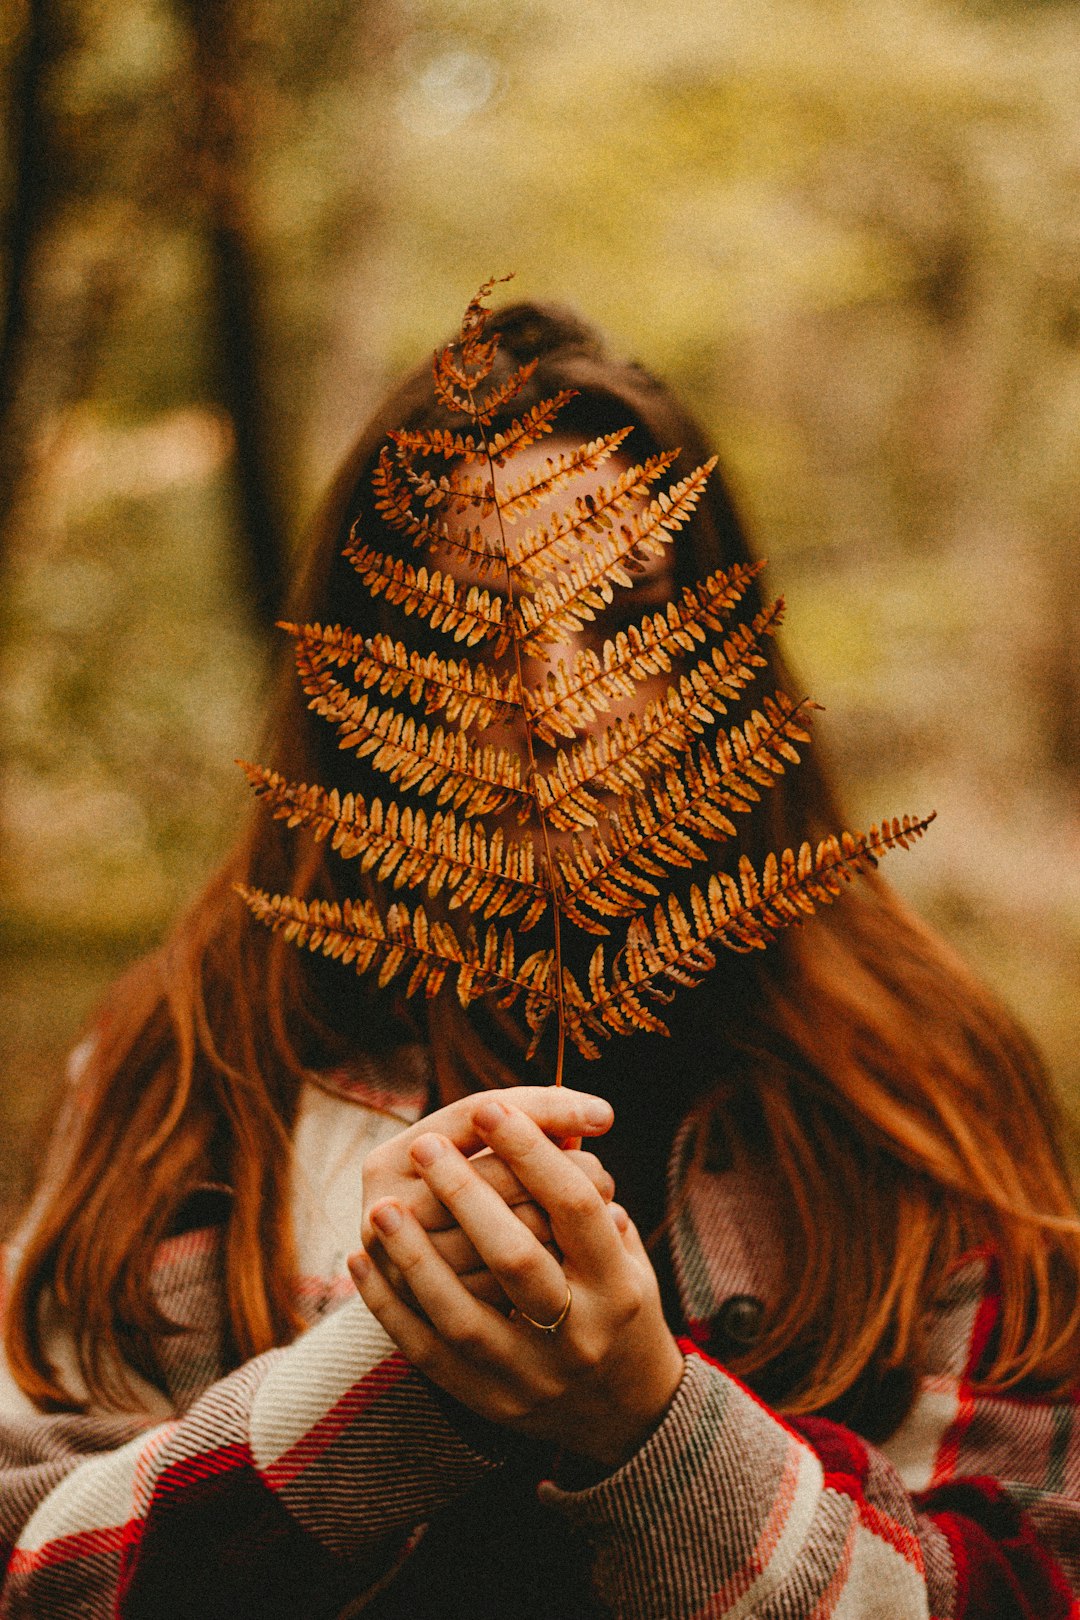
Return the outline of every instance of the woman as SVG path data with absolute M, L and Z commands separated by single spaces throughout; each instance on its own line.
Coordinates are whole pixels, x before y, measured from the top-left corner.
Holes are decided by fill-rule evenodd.
M 12 1546 L 1 1611 L 14 1614 L 531 1616 L 687 1620 L 692 1616 L 1062 1616 L 1080 1612 L 1080 1465 L 1070 1438 L 1080 1325 L 1080 1231 L 1051 1090 L 1025 1038 L 947 950 L 875 879 L 758 958 L 733 957 L 669 1009 L 673 1037 L 614 1042 L 598 1073 L 615 1109 L 579 1090 L 525 1086 L 513 1025 L 439 1001 L 419 1016 L 252 924 L 232 886 L 331 898 L 356 881 L 349 867 L 257 811 L 243 840 L 166 944 L 117 986 L 95 1027 L 39 1197 L 16 1248 L 7 1311 L 0 1528 Z M 655 380 L 608 357 L 596 335 L 563 312 L 518 305 L 492 318 L 504 367 L 539 361 L 520 409 L 565 387 L 578 390 L 559 427 L 578 439 L 633 423 L 632 458 L 681 445 L 675 477 L 704 459 L 699 433 Z M 369 477 L 389 427 L 442 425 L 424 367 L 387 401 L 339 477 L 295 602 L 295 617 L 370 632 L 385 622 L 340 554 L 358 509 L 372 525 Z M 291 780 L 358 787 L 364 772 L 305 710 L 287 670 L 263 757 Z M 842 824 L 821 767 L 811 759 L 769 793 L 748 837 L 750 854 L 797 844 Z M 675 550 L 675 588 L 749 556 L 732 505 L 716 482 Z M 599 1134 L 604 1164 L 554 1144 Z

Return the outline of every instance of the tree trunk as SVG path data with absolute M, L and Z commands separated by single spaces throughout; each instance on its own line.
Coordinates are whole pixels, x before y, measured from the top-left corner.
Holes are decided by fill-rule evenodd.
M 216 386 L 221 402 L 231 418 L 235 436 L 241 563 L 254 617 L 261 628 L 270 629 L 282 610 L 287 569 L 287 524 L 272 466 L 275 438 L 262 379 L 259 281 L 243 167 L 242 111 L 243 94 L 236 42 L 237 9 L 232 0 L 182 0 L 193 42 L 201 106 L 198 154 L 198 177 L 206 218 L 213 287 L 212 335 Z
M 50 0 L 28 0 L 24 35 L 13 60 L 8 139 L 13 178 L 7 230 L 8 246 L 7 282 L 0 341 L 0 548 L 4 543 L 25 470 L 31 411 L 25 385 L 28 359 L 32 346 L 34 269 L 55 198 L 49 159 L 50 141 L 45 106 L 45 81 L 62 48 Z

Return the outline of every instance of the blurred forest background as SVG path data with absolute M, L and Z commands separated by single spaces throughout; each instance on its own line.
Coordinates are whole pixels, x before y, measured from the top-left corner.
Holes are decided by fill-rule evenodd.
M 889 873 L 1030 1023 L 1080 1118 L 1080 10 L 1073 1 L 859 0 L 291 0 L 5 0 L 0 15 L 4 248 L 0 352 L 0 718 L 3 741 L 0 1079 L 0 1220 L 20 1197 L 71 1039 L 111 975 L 160 932 L 230 839 L 245 796 L 233 759 L 254 746 L 282 581 L 327 478 L 383 386 L 447 335 L 484 276 L 515 269 L 512 294 L 568 300 L 679 387 L 704 418 L 790 610 L 788 648 L 807 690 L 827 705 L 820 732 L 845 781 L 852 818 L 937 807 L 933 834 Z

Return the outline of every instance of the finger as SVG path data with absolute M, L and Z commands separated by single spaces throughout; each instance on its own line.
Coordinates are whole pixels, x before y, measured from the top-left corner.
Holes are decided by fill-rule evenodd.
M 494 1151 L 506 1161 L 539 1205 L 547 1211 L 556 1243 L 571 1269 L 596 1275 L 619 1261 L 626 1252 L 613 1224 L 607 1217 L 607 1207 L 596 1188 L 573 1161 L 572 1156 L 559 1150 L 525 1114 L 490 1095 L 477 1111 L 476 1120 Z
M 530 1195 L 507 1165 L 488 1148 L 469 1157 L 476 1170 L 498 1190 L 508 1204 L 516 1204 L 529 1201 Z M 594 1153 L 578 1148 L 571 1149 L 563 1147 L 562 1151 L 587 1175 L 607 1202 L 613 1198 L 615 1189 L 614 1179 Z
M 468 1235 L 456 1224 L 448 1228 L 434 1231 L 427 1229 L 431 1240 L 436 1250 L 458 1275 L 485 1268 L 485 1264 Z M 553 1241 L 550 1224 L 544 1212 L 532 1202 L 514 1207 L 513 1214 L 539 1242 L 546 1245 Z
M 495 1277 L 486 1269 L 459 1275 L 459 1280 L 472 1296 L 499 1310 L 502 1315 L 508 1315 L 513 1308 L 513 1303 Z
M 486 1150 L 473 1156 L 476 1170 L 492 1185 L 507 1204 L 512 1207 L 529 1202 L 531 1197 L 507 1165 L 494 1154 Z M 438 1231 L 453 1224 L 453 1217 L 421 1180 L 416 1185 L 416 1191 L 408 1196 L 409 1207 L 427 1231 Z
M 486 1374 L 472 1354 L 444 1341 L 437 1331 L 397 1296 L 366 1252 L 361 1250 L 348 1258 L 349 1269 L 362 1300 L 410 1363 L 465 1405 L 498 1423 L 517 1414 L 519 1407 L 507 1387 L 505 1371 Z M 488 1312 L 500 1325 L 512 1352 L 521 1355 L 517 1332 L 495 1311 Z
M 516 1210 L 532 1201 L 529 1194 L 505 1164 L 492 1154 L 482 1159 L 477 1155 L 469 1162 L 476 1162 L 477 1171 L 499 1194 L 507 1205 Z M 451 1228 L 454 1224 L 452 1215 L 439 1201 L 423 1181 L 419 1179 L 403 1193 L 409 1207 L 425 1230 L 433 1233 Z
M 610 1203 L 615 1195 L 615 1180 L 594 1153 L 587 1150 L 562 1148 L 562 1150 L 565 1158 L 579 1167 L 596 1187 L 605 1203 Z
M 462 1284 L 472 1294 L 506 1313 L 513 1305 L 499 1283 L 477 1257 L 471 1266 L 466 1264 L 452 1266 Z M 415 1307 L 416 1303 L 405 1280 L 396 1266 L 392 1264 L 380 1241 L 372 1244 L 367 1252 L 373 1258 L 385 1280 L 408 1305 Z M 437 1248 L 444 1234 L 429 1234 Z M 462 1244 L 471 1247 L 464 1235 L 460 1233 Z M 460 1229 L 454 1228 L 456 1234 Z
M 470 1161 L 476 1170 L 500 1195 L 506 1203 L 514 1207 L 532 1202 L 531 1196 L 505 1162 L 488 1149 L 471 1156 Z M 408 1197 L 409 1207 L 424 1228 L 433 1232 L 447 1228 L 453 1222 L 450 1214 L 421 1181 Z M 587 1151 L 570 1151 L 569 1156 L 595 1184 L 606 1202 L 614 1196 L 615 1186 L 613 1179 L 595 1155 Z
M 522 1086 L 509 1088 L 503 1094 L 545 1134 L 562 1139 L 602 1135 L 611 1127 L 614 1115 L 610 1104 L 604 1099 L 562 1086 Z M 488 1145 L 476 1122 L 475 1115 L 492 1094 L 485 1092 L 460 1099 L 427 1117 L 412 1129 L 419 1135 L 424 1130 L 433 1130 L 447 1137 L 466 1156 Z
M 362 1250 L 349 1257 L 348 1264 L 355 1286 L 367 1307 L 410 1362 L 426 1371 L 434 1372 L 440 1357 L 440 1346 L 437 1334 L 402 1298 L 386 1279 L 369 1254 Z
M 627 1252 L 636 1260 L 642 1261 L 651 1266 L 651 1262 L 637 1228 L 624 1207 L 614 1202 L 608 1206 L 608 1214 Z
M 392 1199 L 377 1204 L 371 1213 L 386 1252 L 437 1336 L 479 1360 L 497 1359 L 500 1350 L 505 1354 L 513 1336 L 505 1319 L 482 1300 L 471 1294 L 434 1248 L 428 1235 L 405 1207 Z M 499 1200 L 505 1219 L 520 1229 L 520 1224 Z
M 505 1315 L 515 1308 L 513 1302 L 508 1296 L 502 1286 L 486 1267 L 480 1270 L 458 1274 L 460 1283 L 475 1297 L 493 1306 Z M 550 1244 L 547 1251 L 559 1258 Z
M 452 1212 L 458 1225 L 469 1237 L 482 1260 L 518 1308 L 539 1321 L 556 1317 L 566 1298 L 566 1279 L 561 1266 L 482 1178 L 477 1175 L 468 1160 L 443 1138 L 430 1133 L 413 1146 L 412 1156 L 429 1187 Z M 602 1210 L 607 1210 L 601 1197 L 579 1170 L 574 1172 Z M 556 1156 L 560 1151 L 547 1143 Z

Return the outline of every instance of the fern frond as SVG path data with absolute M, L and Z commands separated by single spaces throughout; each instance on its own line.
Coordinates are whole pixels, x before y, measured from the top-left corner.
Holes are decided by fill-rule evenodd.
M 721 772 L 703 743 L 696 758 L 692 754 L 626 801 L 585 838 L 576 833 L 570 848 L 554 852 L 562 886 L 561 899 L 566 915 L 579 926 L 592 933 L 608 932 L 589 912 L 608 918 L 634 915 L 660 892 L 649 878 L 663 878 L 670 867 L 688 868 L 707 857 L 706 842 L 722 843 L 737 834 L 731 815 L 748 813 L 761 794 L 749 778 L 750 770 L 763 788 L 777 784 L 787 764 L 799 762 L 796 744 L 810 742 L 808 703 L 794 705 L 780 692 L 781 703 L 766 701 L 773 718 L 762 725 L 751 719 L 748 741 L 745 728 L 733 728 L 724 739 L 725 757 L 736 752 L 730 738 L 739 735 L 745 768 L 741 773 Z
M 604 643 L 601 656 L 589 647 L 579 651 L 568 669 L 563 659 L 548 671 L 537 691 L 525 693 L 530 716 L 540 736 L 554 744 L 557 735 L 569 737 L 617 701 L 633 697 L 642 678 L 671 671 L 675 659 L 707 640 L 706 630 L 718 631 L 760 569 L 760 563 L 717 572 L 701 583 L 684 589 L 681 602 L 647 614 L 638 625 L 632 625 Z M 755 636 L 774 634 L 783 616 L 783 602 L 779 599 L 755 618 L 751 628 Z M 748 627 L 740 626 L 735 633 L 739 637 Z
M 487 280 L 470 301 L 463 316 L 458 343 L 462 364 L 456 362 L 453 345 L 435 354 L 434 361 L 434 379 L 436 393 L 450 409 L 462 410 L 462 406 L 453 391 L 455 386 L 465 390 L 465 411 L 469 407 L 473 390 L 491 374 L 498 349 L 498 339 L 484 339 L 489 313 L 484 302 L 497 284 L 511 278 L 501 277 Z
M 445 517 L 434 516 L 426 507 L 417 512 L 414 508 L 414 491 L 400 476 L 388 451 L 384 447 L 372 475 L 376 510 L 391 527 L 407 535 L 415 546 L 447 551 L 464 558 L 482 573 L 502 565 L 503 559 L 498 537 L 488 535 L 478 526 L 456 525 L 452 530 Z
M 435 653 L 422 655 L 381 632 L 368 639 L 340 626 L 280 624 L 303 647 L 314 668 L 352 666 L 354 680 L 368 689 L 375 688 L 381 695 L 397 697 L 406 692 L 411 703 L 424 705 L 426 714 L 443 712 L 448 723 L 456 723 L 462 730 L 508 720 L 521 713 L 522 703 L 515 677 L 502 678 L 485 664 L 439 658 Z
M 544 580 L 533 596 L 518 603 L 523 648 L 542 655 L 547 646 L 561 637 L 577 633 L 612 601 L 615 584 L 629 589 L 645 555 L 659 555 L 694 512 L 715 463 L 715 457 L 652 501 L 643 513 L 629 517 L 615 534 L 597 536 L 589 561 L 571 563 L 553 580 Z
M 660 698 L 649 701 L 642 714 L 617 718 L 602 735 L 590 735 L 569 749 L 559 750 L 554 770 L 537 782 L 538 803 L 555 826 L 566 829 L 594 825 L 600 805 L 595 793 L 602 790 L 625 796 L 639 791 L 652 775 L 681 756 L 690 738 L 722 715 L 767 662 L 756 650 L 757 638 L 751 627 L 743 627 L 744 634 L 732 636 L 724 648 L 715 647 Z
M 458 515 L 468 512 L 472 507 L 479 507 L 485 513 L 494 510 L 497 502 L 489 474 L 479 476 L 467 473 L 456 467 L 442 473 L 425 466 L 417 469 L 408 458 L 399 458 L 398 472 L 411 493 L 411 499 L 431 508 L 438 507 Z
M 497 286 L 505 284 L 514 279 L 513 271 L 502 275 L 489 277 L 481 286 L 468 302 L 463 317 L 460 332 L 460 340 L 463 352 L 469 355 L 473 355 L 483 339 L 490 313 L 486 306 L 486 301 Z M 493 340 L 489 345 L 492 356 L 497 352 L 497 342 Z
M 650 457 L 643 465 L 627 468 L 609 485 L 599 486 L 592 494 L 578 496 L 568 510 L 555 513 L 546 524 L 517 537 L 513 554 L 514 566 L 517 571 L 538 579 L 546 572 L 557 571 L 575 560 L 597 534 L 611 529 L 616 519 L 633 510 L 678 457 L 674 451 Z
M 491 813 L 509 806 L 524 809 L 529 797 L 522 786 L 520 757 L 505 749 L 470 744 L 463 732 L 429 727 L 392 708 L 378 709 L 365 694 L 353 694 L 327 671 L 309 662 L 301 644 L 297 646 L 297 665 L 310 708 L 338 728 L 339 748 L 353 750 L 393 782 L 422 793 L 436 792 L 438 804 L 449 804 L 471 814 Z
M 461 426 L 392 430 L 371 474 L 375 513 L 395 541 L 447 553 L 475 578 L 500 570 L 499 588 L 483 588 L 423 562 L 418 567 L 362 541 L 358 519 L 345 553 L 368 592 L 479 653 L 450 659 L 384 633 L 362 636 L 340 625 L 291 625 L 300 680 L 311 708 L 336 728 L 337 739 L 407 794 L 431 795 L 438 809 L 293 782 L 261 766 L 244 767 L 268 813 L 323 840 L 381 886 L 380 898 L 336 903 L 241 890 L 255 917 L 304 946 L 429 996 L 452 982 L 463 1006 L 484 995 L 506 1006 L 522 1000 L 533 1054 L 554 1012 L 559 1026 L 554 1080 L 561 1081 L 566 1038 L 592 1059 L 610 1035 L 667 1028 L 657 1006 L 710 971 L 721 948 L 753 951 L 830 900 L 888 851 L 918 839 L 932 818 L 896 820 L 768 857 L 759 872 L 744 855 L 729 873 L 696 880 L 693 872 L 800 758 L 812 705 L 776 692 L 735 726 L 717 724 L 767 664 L 764 646 L 784 610 L 780 601 L 728 625 L 761 565 L 720 570 L 607 640 L 555 662 L 547 649 L 594 622 L 621 589 L 631 589 L 694 514 L 714 460 L 664 488 L 678 451 L 600 471 L 628 441 L 629 427 L 524 463 L 533 470 L 503 478 L 515 457 L 548 436 L 574 391 L 566 388 L 507 417 L 537 362 L 495 375 L 500 340 L 488 335 L 490 281 L 468 305 L 457 342 L 434 355 L 434 393 Z M 621 939 L 595 949 L 584 985 L 564 966 L 563 930 L 607 936 L 618 920 Z M 548 919 L 553 946 L 517 960 L 516 935 Z M 509 724 L 516 735 L 508 748 L 471 741 L 471 729 Z M 442 908 L 438 917 L 381 896 L 411 888 Z M 511 812 L 531 826 L 516 838 L 483 818 Z M 543 520 L 511 525 L 551 500 Z M 545 773 L 537 760 L 542 741 L 554 751 Z M 678 895 L 669 890 L 673 872 L 689 871 Z M 536 679 L 529 657 L 548 666 Z M 667 689 L 646 701 L 651 682 Z
M 797 704 L 779 689 L 772 697 L 763 699 L 764 713 L 756 709 L 743 725 L 718 733 L 714 740 L 714 758 L 724 786 L 753 803 L 760 797 L 754 787 L 770 789 L 789 763 L 797 764 L 800 758 L 794 743 L 809 741 L 809 734 L 801 729 L 801 722 L 809 719 L 809 712 L 820 706 L 806 698 Z M 701 747 L 697 762 L 703 772 L 711 770 L 712 762 Z
M 601 1049 L 590 1028 L 587 996 L 570 973 L 564 970 L 563 983 L 564 1018 L 567 1033 L 583 1057 L 594 1061 L 601 1056 Z M 533 1056 L 543 1030 L 543 1022 L 538 1020 L 539 1026 L 534 1033 L 527 1055 Z
M 693 650 L 707 639 L 707 630 L 718 631 L 763 565 L 737 565 L 729 570 L 719 570 L 698 585 L 684 588 L 681 601 L 645 615 L 639 625 L 632 625 L 604 643 L 601 656 L 589 647 L 577 652 L 569 670 L 562 659 L 548 671 L 537 692 L 525 694 L 530 716 L 540 736 L 552 743 L 557 736 L 573 736 L 580 727 L 621 700 L 635 696 L 638 683 L 647 676 L 670 672 L 677 657 Z M 754 620 L 754 634 L 774 634 L 783 616 L 783 601 L 779 599 Z
M 517 965 L 513 934 L 508 930 L 500 937 L 493 923 L 487 927 L 482 944 L 473 928 L 461 941 L 447 922 L 430 920 L 421 904 L 410 910 L 400 902 L 389 906 L 384 920 L 375 902 L 367 900 L 336 902 L 303 899 L 235 885 L 257 921 L 313 952 L 354 964 L 360 974 L 378 965 L 378 984 L 383 988 L 406 969 L 411 970 L 405 996 L 423 992 L 428 998 L 437 994 L 449 973 L 455 974 L 457 995 L 463 1006 L 495 991 L 501 1005 L 510 1005 L 525 991 L 536 1019 L 547 1018 L 554 1000 L 551 951 L 535 952 Z
M 447 720 L 465 730 L 475 726 L 483 728 L 495 721 L 507 722 L 521 713 L 523 704 L 515 675 L 501 676 L 484 663 L 440 658 L 436 654 L 421 655 L 382 633 L 371 638 L 366 664 L 357 670 L 357 678 L 369 686 L 375 684 L 374 670 L 381 669 L 377 687 L 381 693 L 396 696 L 407 689 L 411 703 L 424 702 L 427 714 L 443 711 Z
M 624 428 L 547 459 L 543 464 L 497 491 L 489 474 L 478 477 L 452 473 L 439 477 L 417 478 L 416 495 L 434 504 L 438 501 L 461 502 L 461 511 L 475 505 L 484 515 L 497 509 L 506 523 L 513 523 L 521 512 L 536 508 L 571 480 L 596 470 L 615 453 L 634 429 Z M 518 567 L 514 553 L 509 551 L 510 567 Z
M 516 368 L 504 382 L 494 388 L 479 401 L 474 398 L 475 387 L 490 374 L 489 349 L 475 351 L 481 357 L 470 372 L 465 370 L 454 361 L 452 350 L 444 350 L 434 358 L 434 383 L 436 396 L 447 409 L 466 416 L 477 426 L 489 426 L 497 413 L 514 399 L 536 370 L 538 361 L 533 359 Z
M 618 448 L 633 429 L 626 428 L 548 459 L 543 465 L 506 486 L 505 490 L 497 490 L 489 470 L 480 475 L 466 473 L 455 467 L 445 473 L 413 468 L 407 459 L 402 459 L 400 474 L 381 459 L 380 476 L 395 500 L 393 507 L 386 505 L 391 520 L 404 528 L 401 506 L 407 485 L 409 499 L 459 515 L 475 509 L 484 517 L 497 510 L 505 522 L 512 523 L 520 511 L 535 507 L 572 479 L 599 468 Z
M 470 401 L 472 408 L 470 413 L 475 423 L 486 427 L 491 423 L 496 414 L 512 401 L 535 372 L 538 362 L 534 359 L 524 363 L 511 373 L 507 380 L 494 388 L 477 403 Z
M 458 586 L 450 574 L 411 565 L 368 546 L 350 541 L 344 553 L 373 597 L 384 594 L 389 602 L 400 605 L 404 612 L 427 620 L 434 627 L 471 646 L 485 640 L 492 642 L 493 656 L 500 656 L 509 645 L 510 633 L 504 619 L 504 598 L 474 585 Z
M 361 872 L 373 871 L 380 882 L 392 880 L 394 888 L 425 887 L 431 899 L 446 889 L 449 910 L 463 907 L 488 919 L 525 912 L 516 925 L 520 932 L 530 929 L 549 906 L 551 897 L 531 839 L 507 840 L 500 828 L 489 836 L 481 824 L 439 811 L 429 819 L 422 808 L 401 807 L 393 800 L 386 806 L 376 797 L 369 806 L 361 796 L 290 782 L 266 768 L 239 762 L 253 788 L 275 818 L 285 820 L 290 827 L 305 826 L 320 840 L 330 838 L 331 847 L 345 859 L 359 858 Z
M 693 630 L 705 640 L 699 621 L 686 624 L 673 603 L 666 612 L 650 615 L 603 647 L 603 661 L 589 648 L 577 654 L 570 672 L 561 660 L 554 671 L 549 670 L 542 697 L 529 693 L 531 716 L 538 735 L 553 744 L 557 736 L 572 737 L 618 702 L 634 695 L 639 682 L 651 676 L 672 671 L 673 658 L 687 646 L 694 647 Z M 767 666 L 767 659 L 758 650 L 763 637 L 773 635 L 783 615 L 783 603 L 779 599 L 757 615 L 750 624 L 737 626 L 729 637 L 680 680 L 680 690 L 687 685 L 709 685 L 720 696 L 734 700 L 756 671 Z M 714 705 L 713 713 L 724 713 L 723 704 Z
M 491 374 L 499 345 L 498 339 L 486 339 L 485 333 L 490 313 L 483 304 L 496 284 L 512 278 L 500 277 L 485 283 L 467 306 L 457 342 L 436 353 L 434 361 L 437 389 L 440 375 L 447 384 L 453 384 L 465 391 L 470 401 L 474 389 Z M 523 372 L 530 377 L 538 362 L 534 359 L 515 373 L 515 377 Z M 514 392 L 522 385 L 518 382 Z M 459 365 L 457 355 L 462 358 Z
M 856 874 L 876 867 L 879 859 L 895 847 L 906 848 L 922 835 L 935 816 L 892 818 L 862 834 L 847 832 L 821 840 L 815 850 L 809 843 L 766 858 L 760 877 L 747 856 L 740 857 L 737 880 L 727 874 L 713 874 L 704 890 L 695 884 L 690 888 L 689 915 L 671 893 L 654 907 L 651 924 L 638 916 L 629 925 L 626 944 L 613 963 L 610 978 L 605 975 L 603 945 L 594 953 L 590 982 L 592 998 L 579 1013 L 589 1030 L 600 1037 L 663 1024 L 641 998 L 664 999 L 664 984 L 692 987 L 716 964 L 715 946 L 745 952 L 764 948 L 780 930 L 834 901 Z
M 435 457 L 467 463 L 486 462 L 487 456 L 483 444 L 472 435 L 439 428 L 431 429 L 389 429 L 387 437 L 403 460 L 414 456 Z
M 442 429 L 422 430 L 390 430 L 388 437 L 402 456 L 435 456 L 467 463 L 487 462 L 489 452 L 496 466 L 501 466 L 509 457 L 551 433 L 556 416 L 577 393 L 572 389 L 563 389 L 524 412 L 503 431 L 492 434 L 486 446 L 483 439 Z

